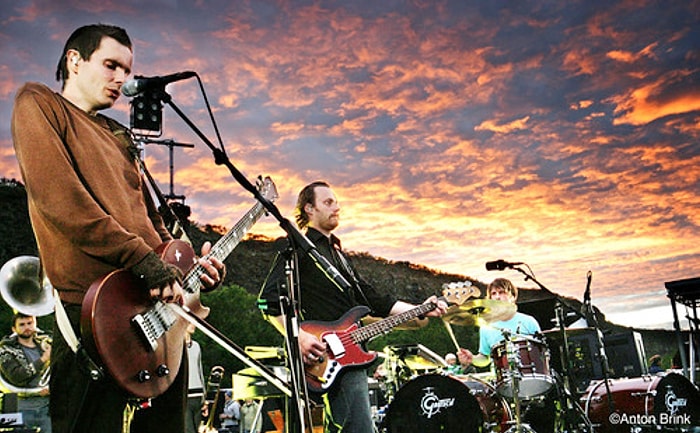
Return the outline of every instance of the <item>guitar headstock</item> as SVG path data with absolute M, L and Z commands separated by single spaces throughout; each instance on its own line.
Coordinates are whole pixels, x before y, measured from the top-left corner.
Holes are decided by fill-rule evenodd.
M 279 196 L 276 186 L 270 177 L 266 176 L 264 179 L 259 176 L 256 184 L 261 196 L 273 203 Z
M 481 293 L 477 287 L 473 286 L 471 282 L 467 281 L 460 282 L 456 282 L 446 283 L 442 285 L 443 290 L 442 293 L 446 300 L 451 304 L 461 305 L 463 303 L 468 299 L 475 297 L 480 297 Z

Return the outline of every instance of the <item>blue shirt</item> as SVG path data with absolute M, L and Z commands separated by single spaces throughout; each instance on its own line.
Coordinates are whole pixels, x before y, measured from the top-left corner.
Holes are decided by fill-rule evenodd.
M 480 328 L 480 340 L 479 353 L 489 357 L 493 346 L 503 341 L 504 337 L 501 330 L 507 330 L 514 334 L 527 335 L 532 335 L 541 331 L 541 329 L 535 318 L 524 313 L 516 312 L 512 318 L 506 321 L 498 321 L 493 323 L 489 326 Z

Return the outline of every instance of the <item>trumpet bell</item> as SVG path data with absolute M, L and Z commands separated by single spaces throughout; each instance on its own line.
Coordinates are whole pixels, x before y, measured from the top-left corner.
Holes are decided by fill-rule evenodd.
M 42 316 L 50 314 L 54 311 L 54 306 L 53 288 L 47 277 L 40 277 L 41 272 L 39 258 L 34 256 L 18 256 L 6 262 L 0 270 L 0 294 L 7 304 L 14 310 L 30 316 Z

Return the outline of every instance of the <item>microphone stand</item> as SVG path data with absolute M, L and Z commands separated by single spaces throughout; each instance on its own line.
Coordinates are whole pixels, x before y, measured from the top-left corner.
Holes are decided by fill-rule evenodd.
M 318 268 L 326 274 L 331 281 L 343 290 L 351 290 L 352 286 L 328 260 L 319 253 L 311 241 L 304 235 L 286 218 L 282 216 L 278 208 L 263 196 L 253 184 L 235 167 L 226 154 L 223 148 L 216 148 L 194 123 L 186 116 L 172 100 L 171 96 L 165 90 L 165 84 L 154 92 L 154 95 L 169 105 L 203 142 L 211 149 L 216 164 L 226 166 L 236 181 L 259 201 L 267 211 L 277 219 L 282 229 L 286 231 L 293 246 L 301 250 L 311 258 Z M 287 325 L 286 330 L 289 347 L 297 353 L 290 357 L 290 371 L 304 372 L 303 361 L 299 355 L 298 327 L 299 321 L 297 306 L 292 302 L 287 313 Z M 306 416 L 302 416 L 300 405 L 296 407 L 302 433 L 306 431 L 305 423 L 310 427 L 312 426 L 307 393 L 299 383 L 294 383 L 292 387 L 292 397 L 299 405 L 303 402 L 307 410 L 303 411 Z M 299 299 L 298 293 L 294 294 L 298 289 L 294 283 L 288 292 L 293 294 L 293 299 Z
M 564 381 L 564 393 L 567 400 L 566 406 L 567 412 L 571 410 L 571 406 L 577 411 L 580 418 L 584 423 L 589 432 L 592 432 L 592 423 L 585 413 L 578 402 L 571 393 L 570 388 L 570 373 L 571 367 L 570 362 L 568 342 L 565 327 L 565 317 L 563 307 L 567 307 L 570 311 L 577 311 L 570 302 L 555 294 L 535 278 L 524 270 L 512 264 L 505 266 L 521 273 L 525 276 L 524 281 L 533 281 L 542 290 L 550 295 L 557 300 L 556 314 L 560 332 L 563 338 L 563 348 L 561 351 Z
M 592 278 L 592 272 L 588 270 L 587 277 L 587 282 L 586 289 L 584 293 L 584 299 L 582 308 L 586 321 L 593 324 L 596 336 L 596 343 L 598 351 L 598 357 L 603 374 L 603 378 L 606 390 L 607 401 L 610 415 L 614 412 L 615 408 L 610 388 L 609 377 L 609 366 L 608 359 L 602 335 L 597 317 L 597 315 L 593 309 L 591 302 L 590 289 Z

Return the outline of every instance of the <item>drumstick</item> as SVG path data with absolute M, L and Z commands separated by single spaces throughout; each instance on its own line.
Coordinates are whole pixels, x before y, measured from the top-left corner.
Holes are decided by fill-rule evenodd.
M 452 328 L 449 322 L 443 320 L 443 322 L 448 332 L 448 333 L 452 340 L 457 350 L 459 353 L 460 347 L 457 341 Z

